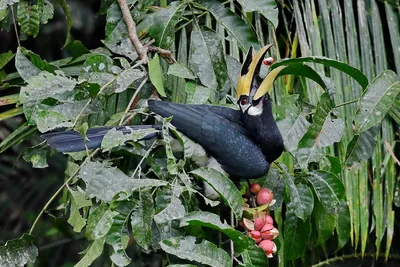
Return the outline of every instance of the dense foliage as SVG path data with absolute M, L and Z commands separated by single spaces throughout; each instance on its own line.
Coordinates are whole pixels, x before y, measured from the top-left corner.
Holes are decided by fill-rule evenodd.
M 240 0 L 222 2 L 210 0 L 174 1 L 127 0 L 141 44 L 149 48 L 148 62 L 140 58 L 128 35 L 127 25 L 117 1 L 103 0 L 97 14 L 106 14 L 104 44 L 90 50 L 71 36 L 73 17 L 67 2 L 0 0 L 0 29 L 16 31 L 19 45 L 9 51 L 0 51 L 0 120 L 17 121 L 20 125 L 0 143 L 0 152 L 5 153 L 24 140 L 36 140 L 34 134 L 65 128 L 74 129 L 84 136 L 89 127 L 161 123 L 164 140 L 136 141 L 153 130 L 138 131 L 126 135 L 114 130 L 107 133 L 100 149 L 67 154 L 64 183 L 54 192 L 45 192 L 48 202 L 34 216 L 30 232 L 10 241 L 0 248 L 0 266 L 21 266 L 29 262 L 43 263 L 36 246 L 44 232 L 37 231 L 48 212 L 57 222 L 65 218 L 71 227 L 52 226 L 55 239 L 64 231 L 88 245 L 75 266 L 85 266 L 103 262 L 120 266 L 168 266 L 206 265 L 211 266 L 302 266 L 319 265 L 359 256 L 392 258 L 391 245 L 398 230 L 395 225 L 395 210 L 400 206 L 398 161 L 395 154 L 400 122 L 400 80 L 400 56 L 399 3 L 395 1 L 309 1 Z M 275 118 L 283 136 L 286 150 L 267 175 L 254 181 L 273 190 L 275 201 L 268 209 L 280 233 L 275 241 L 278 251 L 271 260 L 237 224 L 249 211 L 243 211 L 243 197 L 248 183 L 235 184 L 226 176 L 213 169 L 196 166 L 192 159 L 204 151 L 170 125 L 170 120 L 150 117 L 142 100 L 156 94 L 166 101 L 186 103 L 225 105 L 235 108 L 237 77 L 243 56 L 252 45 L 257 51 L 267 43 L 273 43 L 272 55 L 276 61 L 270 67 L 262 66 L 262 76 L 282 65 L 287 66 L 276 81 L 273 93 Z M 43 26 L 52 20 L 57 8 L 63 11 L 67 22 L 64 49 L 69 56 L 51 62 L 24 47 L 25 40 L 37 37 Z M 43 142 L 37 141 L 33 147 L 26 149 L 22 158 L 36 168 L 47 168 L 55 153 Z M 219 200 L 208 199 L 199 188 L 203 180 L 219 192 Z M 46 184 L 45 172 L 40 183 Z M 172 50 L 173 58 L 164 51 Z M 177 144 L 181 151 L 172 150 Z M 25 120 L 16 119 L 23 114 Z

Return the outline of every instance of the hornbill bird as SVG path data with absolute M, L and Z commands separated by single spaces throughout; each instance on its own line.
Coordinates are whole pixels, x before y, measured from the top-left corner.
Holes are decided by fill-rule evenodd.
M 274 120 L 269 92 L 277 75 L 285 66 L 278 67 L 269 72 L 263 80 L 259 76 L 260 68 L 266 53 L 272 45 L 267 45 L 254 55 L 251 46 L 242 65 L 238 80 L 237 95 L 239 110 L 219 106 L 203 105 L 180 104 L 154 100 L 147 100 L 149 110 L 163 117 L 172 117 L 171 124 L 176 127 L 179 131 L 203 147 L 209 156 L 213 157 L 223 170 L 233 179 L 247 179 L 261 177 L 268 172 L 270 164 L 280 156 L 284 149 L 282 137 Z M 73 131 L 47 133 L 42 135 L 52 147 L 61 152 L 73 152 L 100 147 L 102 139 L 107 132 L 114 127 L 101 127 L 89 129 L 86 134 L 87 139 L 85 142 L 80 133 Z M 136 129 L 160 127 L 160 125 L 136 125 L 134 126 L 120 126 L 115 128 L 126 133 Z M 143 139 L 161 137 L 156 134 L 151 134 Z

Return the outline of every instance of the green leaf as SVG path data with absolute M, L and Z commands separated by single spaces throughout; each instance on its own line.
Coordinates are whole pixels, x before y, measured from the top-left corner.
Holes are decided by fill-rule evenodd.
M 72 197 L 75 201 L 76 205 L 78 209 L 85 207 L 91 206 L 92 204 L 91 200 L 87 198 L 89 197 L 87 195 L 78 185 L 77 190 L 69 189 L 70 192 Z
M 188 81 L 186 84 L 185 89 L 186 94 L 187 92 L 186 103 L 191 104 L 203 104 L 207 103 L 209 98 L 210 98 L 210 88 L 203 86 L 199 85 L 196 83 L 192 81 Z
M 294 120 L 289 117 L 279 121 L 277 123 L 278 126 L 283 138 L 285 147 L 289 152 L 295 151 L 297 147 L 299 142 L 303 137 L 307 131 L 310 124 L 306 119 L 303 114 L 299 114 Z
M 345 73 L 350 76 L 354 79 L 364 88 L 366 88 L 368 84 L 368 80 L 366 76 L 360 70 L 340 61 L 324 57 L 318 56 L 313 56 L 311 57 L 307 57 L 287 59 L 283 59 L 272 64 L 270 68 L 270 71 L 280 66 L 286 65 L 290 66 L 291 64 L 300 63 L 306 63 L 306 62 L 322 64 L 326 66 L 335 68 Z
M 115 167 L 111 167 L 110 162 L 87 162 L 82 167 L 78 175 L 79 177 L 83 179 L 86 184 L 86 191 L 91 198 L 96 197 L 101 200 L 109 202 L 118 194 L 120 194 L 120 198 L 125 198 L 130 195 L 133 190 L 146 187 L 151 187 L 164 186 L 168 184 L 166 181 L 151 179 L 133 179 L 129 177 L 120 170 Z
M 36 37 L 39 32 L 40 15 L 39 10 L 39 6 L 37 5 L 29 5 L 28 2 L 23 1 L 18 4 L 17 13 L 18 24 L 20 25 L 20 27 L 21 33 L 26 34 L 24 35 Z
M 262 15 L 276 28 L 278 27 L 278 16 L 279 10 L 274 0 L 238 0 L 238 1 L 242 6 L 245 12 L 258 12 Z
M 338 245 L 337 250 L 339 250 L 347 243 L 350 236 L 350 228 L 351 230 L 350 224 L 351 224 L 349 207 L 347 203 L 346 202 L 342 200 L 338 206 L 336 208 L 337 219 L 336 222 L 336 230 L 338 238 Z
M 308 187 L 302 184 L 294 184 L 294 177 L 290 174 L 286 168 L 282 168 L 283 172 L 283 178 L 286 185 L 286 191 L 289 192 L 290 197 L 290 201 L 289 206 L 293 210 L 297 217 L 301 218 L 303 221 L 307 220 L 311 213 L 313 209 L 314 201 L 312 193 Z
M 317 244 L 322 244 L 328 240 L 334 234 L 334 230 L 336 226 L 338 214 L 337 216 L 336 212 L 336 208 L 334 207 L 324 208 L 321 204 L 317 203 L 316 202 L 315 211 L 316 225 L 318 233 L 318 237 Z
M 128 247 L 129 236 L 126 231 L 129 218 L 129 216 L 134 208 L 135 204 L 133 201 L 121 201 L 123 202 L 118 202 L 118 206 L 113 209 L 118 213 L 114 218 L 114 220 L 110 230 L 109 231 L 106 238 L 106 242 L 113 247 L 114 253 L 110 257 L 114 264 L 118 266 L 127 266 L 131 261 L 131 260 L 124 250 Z
M 227 205 L 231 208 L 237 219 L 241 219 L 243 210 L 242 207 L 242 198 L 240 192 L 232 181 L 228 177 L 221 173 L 213 169 L 206 167 L 202 167 L 191 172 L 192 174 L 208 183 L 214 190 L 218 193 L 225 203 Z
M 95 260 L 102 255 L 104 247 L 104 244 L 105 238 L 101 238 L 93 241 L 93 243 L 85 250 L 87 251 L 85 255 L 74 267 L 86 267 L 91 266 L 94 260 Z
M 152 239 L 152 226 L 153 218 L 155 214 L 153 198 L 149 190 L 140 190 L 139 193 L 139 197 L 133 210 L 131 215 L 131 219 L 132 233 L 134 237 L 137 244 L 146 250 L 150 247 Z
M 26 150 L 23 156 L 23 159 L 27 162 L 31 162 L 33 168 L 46 168 L 48 167 L 47 160 L 47 156 L 48 150 L 46 147 L 36 148 L 38 147 L 33 147 Z
M 172 75 L 183 78 L 188 79 L 192 79 L 192 80 L 196 79 L 196 77 L 190 69 L 186 66 L 182 64 L 178 63 L 173 63 L 175 64 L 170 65 L 168 69 L 168 75 Z
M 10 49 L 8 52 L 0 54 L 0 69 L 1 69 L 10 61 L 14 58 L 14 54 Z
M 182 218 L 186 213 L 185 207 L 183 205 L 179 197 L 181 196 L 182 190 L 180 186 L 176 185 L 172 196 L 171 201 L 164 209 L 157 213 L 154 217 L 154 221 L 158 224 L 166 223 L 167 222 L 178 219 Z
M 356 131 L 359 134 L 380 123 L 388 112 L 400 91 L 400 81 L 396 74 L 392 71 L 388 70 L 381 73 L 371 82 L 363 93 L 359 101 L 359 108 L 355 117 Z
M 120 73 L 117 79 L 116 78 L 117 87 L 115 90 L 116 93 L 120 93 L 125 91 L 133 82 L 144 77 L 144 72 L 141 71 L 137 69 L 126 69 Z
M 191 236 L 184 237 L 174 237 L 164 240 L 160 242 L 161 247 L 164 251 L 168 253 L 176 256 L 182 259 L 186 259 L 192 261 L 208 265 L 215 267 L 225 267 L 232 266 L 232 263 L 228 254 L 223 250 L 219 248 L 214 244 L 206 240 L 202 240 L 202 243 L 197 243 L 195 237 Z
M 106 205 L 101 205 L 92 209 L 91 209 L 87 224 L 86 231 L 86 235 L 91 239 L 95 240 L 106 236 L 109 231 L 110 230 L 114 220 L 114 217 L 120 213 L 115 211 L 111 211 Z
M 174 1 L 168 7 L 164 8 L 159 8 L 154 15 L 152 24 L 149 30 L 149 35 L 156 40 L 156 46 L 166 49 L 170 48 L 175 42 L 175 26 L 179 21 L 185 8 L 186 4 L 182 4 L 178 1 Z
M 49 19 L 52 19 L 54 14 L 54 8 L 52 4 L 47 0 L 39 0 L 38 3 L 40 15 L 40 23 L 43 24 L 47 24 Z
M 297 218 L 293 210 L 288 210 L 285 215 L 284 228 L 284 248 L 286 260 L 294 260 L 300 257 L 303 253 L 311 233 L 311 225 L 309 220 L 303 221 Z
M 337 206 L 340 202 L 340 200 L 345 200 L 345 190 L 343 184 L 337 176 L 332 173 L 320 170 L 316 170 L 318 171 L 308 172 L 306 178 L 311 184 L 319 200 L 323 206 L 327 209 Z
M 15 66 L 20 76 L 26 81 L 29 77 L 34 76 L 40 73 L 41 70 L 30 61 L 28 59 L 23 53 L 19 47 L 17 51 L 15 58 Z
M 33 244 L 34 240 L 33 236 L 27 234 L 23 234 L 21 238 L 7 241 L 5 245 L 0 247 L 0 266 L 24 266 L 29 263 L 34 263 L 38 255 L 38 249 Z
M 225 8 L 222 4 L 217 1 L 211 0 L 201 0 L 197 1 L 206 8 L 215 18 L 227 31 L 230 35 L 234 37 L 238 42 L 238 44 L 242 50 L 246 51 L 251 47 L 249 46 L 253 46 L 255 50 L 259 50 L 260 48 L 256 37 L 250 26 L 237 15 L 229 9 Z
M 191 39 L 189 61 L 189 68 L 194 71 L 195 75 L 198 77 L 202 84 L 209 88 L 216 90 L 215 96 L 219 99 L 225 96 L 221 93 L 229 87 L 229 81 L 222 43 L 221 44 L 221 39 L 216 32 L 204 27 L 200 29 L 196 28 L 191 35 Z
M 64 47 L 68 45 L 70 43 L 71 39 L 71 34 L 72 22 L 72 18 L 70 12 L 69 7 L 66 2 L 66 0 L 58 0 L 58 1 L 62 8 L 65 15 L 67 26 L 67 34 L 66 39 L 64 45 Z
M 344 130 L 344 121 L 339 118 L 335 119 L 331 117 L 331 113 L 334 108 L 334 104 L 327 93 L 323 93 L 318 104 L 313 120 L 313 124 L 308 129 L 306 133 L 299 142 L 297 151 L 296 152 L 296 157 L 300 165 L 305 170 L 309 162 L 315 162 L 322 158 L 320 148 L 332 145 L 332 144 L 341 140 Z
M 241 253 L 245 250 L 249 248 L 250 245 L 253 245 L 253 242 L 247 236 L 240 232 L 234 229 L 229 225 L 225 222 L 221 222 L 221 220 L 219 216 L 213 213 L 200 211 L 196 211 L 188 214 L 181 219 L 181 227 L 189 225 L 192 226 L 197 226 L 206 227 L 210 228 L 215 229 L 225 234 L 232 240 L 235 245 L 235 253 Z
M 78 233 L 81 232 L 82 228 L 86 225 L 86 219 L 82 217 L 82 216 L 80 213 L 74 198 L 71 199 L 70 212 L 70 216 L 68 220 L 68 223 L 72 226 L 74 227 L 73 230 Z
M 264 267 L 268 266 L 269 262 L 267 257 L 264 251 L 259 247 L 255 245 L 254 245 L 249 248 L 249 249 L 245 251 L 241 254 L 243 261 L 246 265 L 244 266 L 255 267 Z
M 375 149 L 376 145 L 376 137 L 379 132 L 380 127 L 376 126 L 369 129 L 363 132 L 359 135 L 354 135 L 347 147 L 346 156 L 346 160 L 345 162 L 347 166 L 352 166 L 354 163 L 368 160 L 372 155 Z
M 164 78 L 161 67 L 158 55 L 159 54 L 155 54 L 153 58 L 148 62 L 149 72 L 150 79 L 157 91 L 161 96 L 166 97 L 166 95 L 164 87 Z
M 49 97 L 62 101 L 66 101 L 68 98 L 67 94 L 72 95 L 74 89 L 76 85 L 76 81 L 62 75 L 54 75 L 46 71 L 43 71 L 38 74 L 30 77 L 27 81 L 28 85 L 21 87 L 20 96 L 20 102 L 23 103 L 41 101 Z
M 103 139 L 101 144 L 101 148 L 105 151 L 107 151 L 114 147 L 120 146 L 125 144 L 127 141 L 131 141 L 136 142 L 146 136 L 150 134 L 158 132 L 158 130 L 152 128 L 146 129 L 136 129 L 134 130 L 128 127 L 125 127 L 132 132 L 125 134 L 124 135 L 123 131 L 117 130 L 116 128 L 112 128 L 111 130 L 107 132 Z

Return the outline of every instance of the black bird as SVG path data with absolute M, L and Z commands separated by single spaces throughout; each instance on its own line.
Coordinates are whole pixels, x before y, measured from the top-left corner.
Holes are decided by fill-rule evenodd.
M 163 117 L 172 117 L 171 124 L 188 137 L 203 147 L 208 154 L 216 160 L 222 169 L 234 179 L 247 179 L 261 177 L 268 172 L 270 164 L 280 156 L 284 149 L 282 137 L 272 115 L 272 104 L 270 99 L 269 92 L 277 75 L 285 66 L 278 67 L 268 73 L 264 80 L 259 77 L 260 68 L 266 53 L 272 45 L 267 45 L 254 55 L 251 47 L 242 66 L 238 80 L 237 95 L 239 110 L 219 106 L 179 104 L 153 100 L 148 100 L 148 109 L 153 112 Z M 86 135 L 87 139 L 86 143 L 78 132 L 72 131 L 47 133 L 43 135 L 50 146 L 61 152 L 73 152 L 100 147 L 102 139 L 107 132 L 114 127 L 101 127 L 88 130 Z M 119 131 L 129 132 L 136 129 L 153 128 L 159 128 L 161 125 L 136 125 L 134 126 L 122 126 L 116 127 Z M 144 139 L 156 138 L 158 134 L 153 134 Z

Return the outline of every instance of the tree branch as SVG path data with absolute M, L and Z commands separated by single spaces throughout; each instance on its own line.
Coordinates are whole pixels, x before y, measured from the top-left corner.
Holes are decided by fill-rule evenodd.
M 138 37 L 136 31 L 136 25 L 130 13 L 130 11 L 128 6 L 126 0 L 117 0 L 118 3 L 120 7 L 123 17 L 124 20 L 127 26 L 128 36 L 136 51 L 140 60 L 145 64 L 148 62 L 147 51 L 146 47 L 143 46 Z

